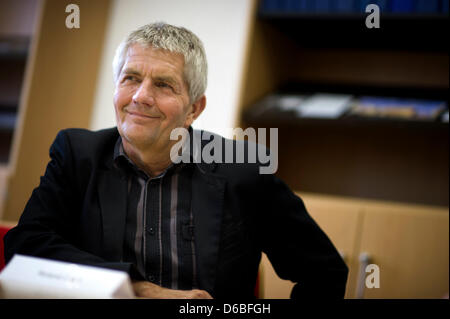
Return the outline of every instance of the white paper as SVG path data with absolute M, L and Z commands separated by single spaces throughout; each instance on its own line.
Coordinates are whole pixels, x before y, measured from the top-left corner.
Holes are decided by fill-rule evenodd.
M 352 97 L 351 95 L 333 94 L 317 93 L 307 99 L 303 102 L 298 110 L 301 117 L 331 118 L 337 118 L 341 115 L 348 109 L 350 101 Z
M 447 122 L 448 124 L 449 120 L 449 111 L 447 111 L 442 115 L 441 120 L 442 118 L 442 122 Z
M 47 299 L 68 298 L 72 299 L 85 298 L 107 299 L 118 298 L 134 298 L 133 292 L 128 274 L 125 272 L 58 261 L 20 255 L 15 255 L 0 274 L 0 294 L 2 298 L 42 298 Z
M 282 95 L 279 97 L 278 106 L 279 108 L 284 111 L 297 110 L 305 99 L 305 97 L 300 95 Z

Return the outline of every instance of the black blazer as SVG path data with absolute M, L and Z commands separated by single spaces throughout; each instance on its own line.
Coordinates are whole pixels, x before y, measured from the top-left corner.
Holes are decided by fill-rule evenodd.
M 329 239 L 308 214 L 301 199 L 292 193 L 285 184 L 273 175 L 261 175 L 257 164 L 196 163 L 192 179 L 192 208 L 194 216 L 194 232 L 199 288 L 208 291 L 214 298 L 233 297 L 252 297 L 262 251 L 266 253 L 279 276 L 297 283 L 294 287 L 291 297 L 343 298 L 348 271 L 347 267 Z M 80 129 L 69 129 L 61 131 L 50 148 L 50 161 L 38 187 L 33 192 L 16 227 L 9 231 L 4 239 L 6 262 L 16 253 L 128 271 L 132 278 L 138 278 L 134 266 L 121 261 L 125 228 L 127 183 L 125 177 L 113 166 L 113 149 L 119 135 L 116 127 L 96 132 Z

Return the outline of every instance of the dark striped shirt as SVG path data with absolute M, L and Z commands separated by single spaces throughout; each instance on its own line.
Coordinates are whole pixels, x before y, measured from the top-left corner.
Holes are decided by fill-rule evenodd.
M 157 177 L 151 178 L 131 161 L 124 151 L 121 136 L 116 143 L 114 151 L 114 160 L 118 168 L 124 171 L 128 179 L 127 212 L 123 260 L 134 264 L 141 275 L 148 280 L 166 288 L 187 290 L 197 288 L 193 224 L 193 217 L 191 209 L 191 187 L 192 165 L 182 163 L 172 165 Z

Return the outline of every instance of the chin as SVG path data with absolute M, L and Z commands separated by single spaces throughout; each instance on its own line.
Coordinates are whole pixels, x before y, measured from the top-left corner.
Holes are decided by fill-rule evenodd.
M 125 128 L 121 127 L 123 128 L 119 131 L 121 136 L 129 143 L 135 146 L 142 145 L 149 145 L 153 143 L 155 139 L 155 132 L 151 132 L 153 131 L 148 129 L 142 129 L 126 127 Z

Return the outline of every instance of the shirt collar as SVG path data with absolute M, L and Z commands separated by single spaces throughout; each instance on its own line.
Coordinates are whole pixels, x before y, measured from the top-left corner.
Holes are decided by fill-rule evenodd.
M 113 162 L 115 167 L 123 172 L 127 174 L 131 172 L 135 173 L 139 175 L 144 175 L 148 178 L 148 174 L 143 171 L 139 168 L 137 166 L 128 156 L 125 152 L 123 146 L 122 137 L 119 135 L 114 147 L 113 158 Z M 171 165 L 167 168 L 159 175 L 152 178 L 159 178 L 165 175 L 169 171 L 173 169 L 180 169 L 187 164 L 182 162 L 177 164 L 171 163 Z M 193 131 L 191 125 L 188 130 L 191 138 L 188 140 L 192 141 L 192 137 Z M 193 163 L 193 155 L 189 152 L 190 159 L 191 159 L 190 163 Z M 185 154 L 185 149 L 183 147 L 182 154 Z

